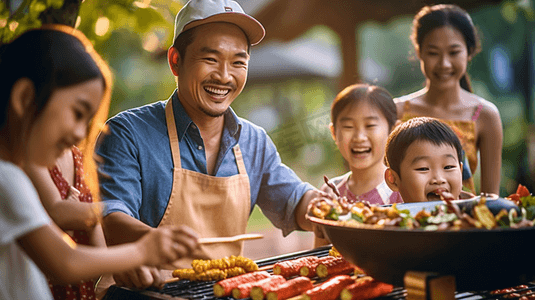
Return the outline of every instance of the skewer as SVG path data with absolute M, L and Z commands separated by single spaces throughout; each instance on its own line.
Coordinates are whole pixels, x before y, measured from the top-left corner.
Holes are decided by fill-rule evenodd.
M 327 185 L 331 188 L 336 195 L 336 196 L 340 197 L 340 193 L 338 189 L 334 183 L 326 176 L 324 174 L 324 180 Z
M 164 284 L 172 283 L 181 280 L 181 279 L 177 277 L 173 277 L 173 278 L 168 279 L 164 281 Z M 273 268 L 273 265 L 265 265 L 267 266 L 259 267 L 257 271 L 265 271 L 269 270 Z
M 273 268 L 273 265 L 265 265 L 267 266 L 259 267 L 258 271 L 265 271 L 269 270 Z
M 264 238 L 262 234 L 254 233 L 248 233 L 250 234 L 245 234 L 237 235 L 229 237 L 217 237 L 199 238 L 198 240 L 198 244 L 204 244 L 223 243 L 234 242 L 244 240 L 248 240 Z
M 164 281 L 164 284 L 167 284 L 179 281 L 181 279 L 177 277 L 173 277 L 173 278 L 168 279 Z

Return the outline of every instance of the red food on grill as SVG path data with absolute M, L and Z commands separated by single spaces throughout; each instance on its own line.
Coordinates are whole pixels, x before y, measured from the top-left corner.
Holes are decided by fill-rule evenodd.
M 306 291 L 303 296 L 303 300 L 334 300 L 338 298 L 343 288 L 355 282 L 354 279 L 347 275 L 338 275 L 331 278 L 319 285 L 311 289 Z
M 278 280 L 272 280 L 264 284 L 259 284 L 262 282 L 257 282 L 259 283 L 252 286 L 250 293 L 250 297 L 254 300 L 261 300 L 265 298 L 267 291 L 269 291 L 273 289 L 278 287 L 286 282 L 285 278 L 279 275 L 274 275 L 270 277 L 278 277 L 282 278 L 282 281 Z
M 307 265 L 303 266 L 299 269 L 299 275 L 301 276 L 305 276 L 311 278 L 316 276 L 317 275 L 316 270 L 317 266 L 321 263 L 337 259 L 333 256 L 326 256 L 318 259 L 316 263 L 314 264 Z
M 230 278 L 222 280 L 214 284 L 214 296 L 219 297 L 230 296 L 232 289 L 243 283 L 257 281 L 272 276 L 268 272 L 264 271 L 257 272 L 247 273 Z
M 312 266 L 317 265 L 319 258 L 316 256 L 307 256 L 296 259 L 282 262 L 277 262 L 273 267 L 273 274 L 278 275 L 288 278 L 298 275 L 300 275 L 300 268 L 304 266 Z
M 248 298 L 253 287 L 258 287 L 262 288 L 266 286 L 280 284 L 286 281 L 285 277 L 278 275 L 274 275 L 269 277 L 256 281 L 249 282 L 241 284 L 236 287 L 232 289 L 232 298 L 239 299 Z
M 341 300 L 366 300 L 375 298 L 383 296 L 393 291 L 393 285 L 388 284 L 381 282 L 373 280 L 373 278 L 367 276 L 357 279 L 356 282 L 344 288 L 341 292 L 340 296 Z
M 518 286 L 502 289 L 494 290 L 489 293 L 492 295 L 503 295 L 500 297 L 507 299 L 512 299 L 527 300 L 531 300 L 535 299 L 535 294 L 530 294 L 533 292 L 529 290 L 525 290 L 529 288 L 527 285 L 518 285 Z M 530 295 L 525 295 L 528 294 Z
M 299 295 L 308 290 L 313 288 L 313 284 L 311 280 L 307 277 L 300 276 L 289 280 L 275 288 L 270 290 L 266 292 L 266 300 L 278 300 L 285 299 Z
M 320 262 L 316 268 L 316 273 L 320 278 L 324 278 L 332 275 L 345 274 L 349 274 L 355 270 L 355 266 L 347 261 L 342 257 L 336 257 L 335 259 L 322 262 Z

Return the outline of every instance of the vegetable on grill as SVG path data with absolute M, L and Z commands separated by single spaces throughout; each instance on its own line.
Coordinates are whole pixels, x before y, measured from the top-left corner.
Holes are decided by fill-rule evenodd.
M 311 289 L 306 291 L 303 296 L 302 300 L 334 300 L 338 298 L 343 288 L 355 282 L 355 279 L 354 279 L 348 275 L 338 275 L 331 278 L 319 285 L 314 287 Z
M 341 291 L 340 296 L 341 300 L 366 300 L 376 298 L 385 295 L 393 291 L 393 286 L 382 282 L 376 281 L 372 278 L 368 276 L 366 276 L 356 280 L 356 282 L 352 284 L 347 286 Z
M 207 270 L 214 269 L 227 269 L 237 267 L 241 267 L 247 272 L 252 272 L 258 270 L 258 265 L 252 260 L 248 258 L 240 256 L 232 256 L 226 257 L 220 259 L 204 260 L 199 259 L 193 260 L 191 264 L 196 273 L 201 273 Z
M 283 279 L 282 281 L 278 280 L 272 280 L 266 283 L 258 282 L 252 286 L 250 293 L 250 297 L 254 300 L 261 300 L 265 298 L 267 292 L 271 290 L 275 289 L 280 286 L 286 282 L 285 278 L 279 275 L 273 275 L 270 277 L 279 277 Z
M 355 266 L 347 261 L 342 257 L 337 257 L 337 258 L 319 263 L 317 267 L 316 266 L 316 271 L 317 275 L 321 278 L 325 278 L 332 275 L 347 274 L 355 271 Z
M 320 258 L 316 261 L 313 263 L 301 266 L 299 270 L 299 275 L 302 276 L 310 277 L 311 278 L 317 276 L 316 269 L 319 264 L 322 263 L 332 260 L 336 260 L 336 257 L 332 256 L 326 256 Z
M 246 273 L 253 272 L 258 270 L 258 265 L 251 259 L 240 256 L 232 256 L 219 259 L 207 260 L 193 260 L 191 264 L 193 268 L 189 269 L 175 269 L 171 275 L 181 280 L 202 281 L 221 280 Z
M 272 276 L 268 272 L 264 271 L 256 271 L 258 272 L 247 273 L 230 278 L 220 281 L 214 284 L 213 292 L 216 297 L 222 297 L 231 295 L 232 289 L 243 283 L 257 281 Z
M 275 284 L 275 285 L 280 284 L 286 281 L 285 277 L 278 275 L 275 275 L 262 279 L 258 281 L 254 281 L 241 284 L 236 287 L 232 289 L 232 297 L 236 299 L 241 299 L 249 297 L 253 287 L 257 287 L 262 288 Z
M 310 278 L 301 276 L 289 280 L 275 288 L 266 292 L 266 300 L 280 300 L 285 299 L 299 295 L 308 290 L 313 288 L 313 284 Z
M 288 278 L 295 276 L 300 275 L 300 267 L 307 266 L 311 267 L 317 265 L 319 258 L 316 256 L 307 256 L 287 261 L 279 262 L 275 263 L 273 267 L 273 274 L 282 276 Z
M 235 267 L 227 269 L 211 269 L 198 273 L 192 269 L 177 269 L 173 271 L 172 276 L 180 279 L 181 280 L 200 281 L 204 281 L 221 280 L 239 275 L 246 273 L 246 271 L 241 267 Z

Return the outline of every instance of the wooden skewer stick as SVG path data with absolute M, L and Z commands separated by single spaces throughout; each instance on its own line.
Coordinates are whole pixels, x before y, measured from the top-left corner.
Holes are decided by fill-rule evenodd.
M 273 265 L 265 265 L 267 266 L 259 267 L 258 271 L 265 271 L 269 270 L 273 268 Z
M 336 196 L 340 197 L 340 193 L 338 189 L 334 183 L 326 176 L 324 174 L 324 180 L 327 185 L 332 189 Z
M 180 279 L 181 281 L 181 279 L 177 277 L 172 277 L 174 278 L 170 278 L 164 281 L 164 284 L 167 284 L 179 281 Z
M 248 240 L 264 238 L 262 234 L 254 233 L 250 233 L 248 234 L 244 234 L 228 237 L 217 237 L 199 238 L 198 241 L 199 244 L 204 244 L 223 243 L 234 242 L 244 240 Z

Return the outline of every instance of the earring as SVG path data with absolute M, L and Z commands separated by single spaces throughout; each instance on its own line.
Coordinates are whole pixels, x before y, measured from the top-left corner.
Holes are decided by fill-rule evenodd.
M 387 180 L 390 182 L 388 183 L 392 183 L 393 185 L 394 181 L 394 178 L 391 172 L 387 172 Z

